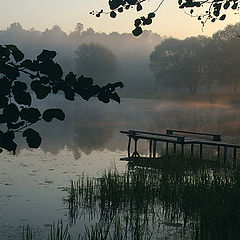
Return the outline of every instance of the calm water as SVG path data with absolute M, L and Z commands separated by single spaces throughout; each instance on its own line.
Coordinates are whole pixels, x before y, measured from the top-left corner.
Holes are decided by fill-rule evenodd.
M 116 103 L 102 104 L 94 100 L 89 102 L 75 101 L 74 103 L 63 101 L 59 97 L 55 99 L 49 99 L 41 104 L 40 108 L 51 107 L 62 107 L 66 114 L 66 120 L 62 122 L 53 121 L 49 124 L 45 123 L 36 125 L 43 139 L 41 149 L 30 151 L 22 139 L 18 138 L 18 154 L 14 156 L 5 152 L 0 155 L 1 162 L 0 173 L 0 240 L 16 239 L 23 226 L 29 223 L 33 226 L 35 233 L 41 237 L 49 230 L 49 224 L 62 218 L 67 224 L 68 220 L 68 209 L 63 203 L 63 197 L 67 195 L 61 188 L 68 186 L 71 179 L 76 180 L 83 172 L 96 177 L 105 169 L 114 165 L 122 172 L 127 164 L 118 160 L 126 155 L 127 138 L 120 134 L 120 130 L 132 129 L 158 132 L 163 131 L 167 128 L 197 130 L 223 134 L 226 140 L 240 144 L 240 109 L 227 105 L 206 104 L 190 103 L 178 103 L 169 101 L 124 99 L 120 105 Z M 90 220 L 86 217 L 72 227 L 73 231 L 80 231 Z

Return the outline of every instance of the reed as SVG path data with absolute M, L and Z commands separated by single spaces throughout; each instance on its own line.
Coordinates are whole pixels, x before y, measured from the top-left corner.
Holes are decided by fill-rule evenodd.
M 29 226 L 29 224 L 25 227 L 23 227 L 22 235 L 21 240 L 32 240 L 33 238 L 32 228 Z
M 73 196 L 77 193 L 77 197 L 73 199 L 69 197 L 65 199 L 72 210 L 79 208 L 83 209 L 87 212 L 95 211 L 95 215 L 107 223 L 117 216 L 121 218 L 121 228 L 130 233 L 129 239 L 141 239 L 140 236 L 155 236 L 154 233 L 159 232 L 166 226 L 174 230 L 177 226 L 181 226 L 180 235 L 184 233 L 191 236 L 191 239 L 240 239 L 239 223 L 240 221 L 240 169 L 208 169 L 200 168 L 198 171 L 188 172 L 188 174 L 172 174 L 172 171 L 161 171 L 145 169 L 138 169 L 127 171 L 121 174 L 114 170 L 105 171 L 100 178 L 92 178 L 84 176 L 77 181 L 72 183 L 68 193 Z M 74 212 L 71 212 L 71 217 L 77 217 Z

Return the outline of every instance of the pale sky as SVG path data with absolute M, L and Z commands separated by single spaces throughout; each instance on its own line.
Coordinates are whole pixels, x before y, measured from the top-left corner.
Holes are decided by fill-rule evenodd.
M 89 14 L 90 11 L 103 9 L 108 10 L 108 0 L 0 0 L 1 5 L 0 12 L 1 19 L 0 24 L 0 29 L 6 29 L 11 23 L 18 22 L 26 29 L 34 28 L 43 32 L 46 28 L 50 28 L 54 25 L 58 25 L 67 33 L 71 32 L 75 27 L 78 22 L 83 23 L 85 29 L 91 27 L 98 32 L 104 32 L 108 33 L 113 31 L 124 32 L 130 32 L 133 28 L 133 21 L 138 17 L 146 15 L 157 7 L 159 0 L 151 0 L 143 5 L 144 7 L 143 11 L 137 13 L 136 11 L 132 9 L 118 15 L 117 19 L 113 19 L 108 16 L 103 14 L 101 18 L 97 18 Z M 209 22 L 205 27 L 204 32 L 201 31 L 201 25 L 197 19 L 187 16 L 183 11 L 178 8 L 177 0 L 166 0 L 158 12 L 153 24 L 144 28 L 163 35 L 181 38 L 184 38 L 189 36 L 204 35 L 210 36 L 213 33 L 224 28 L 228 24 L 240 21 L 240 16 L 235 14 L 230 14 L 224 22 L 213 23 Z

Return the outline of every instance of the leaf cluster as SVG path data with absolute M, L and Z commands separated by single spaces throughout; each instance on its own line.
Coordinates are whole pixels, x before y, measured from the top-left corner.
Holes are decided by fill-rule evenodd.
M 212 22 L 216 22 L 214 21 L 218 20 L 222 21 L 226 19 L 227 14 L 223 12 L 227 10 L 231 10 L 235 11 L 239 10 L 239 1 L 237 0 L 208 0 L 204 1 L 184 0 L 178 0 L 179 8 L 181 9 L 190 8 L 190 12 L 191 16 L 196 17 L 201 23 L 203 27 L 209 19 Z M 195 7 L 196 8 L 200 8 L 200 6 L 204 8 L 204 12 L 200 14 L 193 15 Z M 207 6 L 207 10 L 203 7 Z
M 0 152 L 4 149 L 11 151 L 15 154 L 17 145 L 14 141 L 16 133 L 21 133 L 30 148 L 38 148 L 42 140 L 38 132 L 29 127 L 33 124 L 41 120 L 47 122 L 51 122 L 54 118 L 63 121 L 65 117 L 64 112 L 60 109 L 48 109 L 41 113 L 38 108 L 32 107 L 32 91 L 37 99 L 41 100 L 46 98 L 50 94 L 56 94 L 60 91 L 64 93 L 65 100 L 74 101 L 76 95 L 80 95 L 84 100 L 88 100 L 93 97 L 97 97 L 99 101 L 107 103 L 113 100 L 120 103 L 120 98 L 115 90 L 119 87 L 123 88 L 123 82 L 110 83 L 105 86 L 94 85 L 93 79 L 83 76 L 77 77 L 75 73 L 70 72 L 63 78 L 63 71 L 60 65 L 53 60 L 57 55 L 56 51 L 44 50 L 39 54 L 35 60 L 28 59 L 24 59 L 24 54 L 14 45 L 0 45 L 0 124 L 6 131 L 0 131 Z M 26 74 L 29 78 L 29 82 L 22 81 L 18 80 L 21 74 Z
M 239 11 L 239 0 L 176 0 L 180 9 L 182 9 L 188 14 L 192 17 L 196 17 L 201 23 L 203 28 L 206 23 L 209 19 L 213 24 L 217 20 L 221 21 L 225 20 L 227 15 L 223 12 L 227 10 Z M 109 12 L 111 17 L 114 18 L 117 16 L 117 13 L 121 13 L 125 10 L 127 10 L 136 6 L 136 11 L 141 11 L 143 8 L 142 3 L 148 0 L 109 0 L 109 7 L 111 11 Z M 153 15 L 153 13 L 155 17 L 155 12 L 160 8 L 162 4 L 166 0 L 159 0 L 159 4 L 157 8 L 153 12 L 148 14 L 148 17 L 141 17 L 136 19 L 134 23 L 135 28 L 132 32 L 134 36 L 139 36 L 142 32 L 142 27 L 140 26 L 151 25 L 153 17 L 149 17 L 149 15 Z M 89 13 L 95 15 L 99 18 L 102 13 L 106 13 L 102 10 L 96 13 L 93 11 Z M 201 9 L 200 12 L 193 15 L 196 9 Z M 189 14 L 188 10 L 189 8 Z

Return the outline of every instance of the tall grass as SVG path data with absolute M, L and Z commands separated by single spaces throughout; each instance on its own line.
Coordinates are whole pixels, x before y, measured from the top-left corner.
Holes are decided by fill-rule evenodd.
M 120 220 L 121 229 L 125 229 L 125 233 L 130 233 L 127 239 L 146 239 L 151 236 L 156 240 L 156 231 L 162 238 L 164 228 L 168 226 L 173 231 L 178 230 L 177 237 L 184 239 L 240 239 L 239 222 L 240 224 L 240 170 L 220 169 L 208 170 L 210 169 L 201 169 L 191 174 L 172 174 L 168 172 L 163 173 L 155 170 L 143 169 L 138 169 L 131 171 L 127 171 L 121 174 L 114 170 L 105 171 L 100 178 L 92 178 L 84 176 L 76 182 L 72 182 L 70 188 L 68 188 L 68 196 L 65 200 L 69 206 L 71 218 L 77 218 L 77 209 L 81 208 L 90 213 L 94 212 L 94 216 L 98 216 L 100 220 L 106 223 L 112 222 L 116 215 Z
M 28 225 L 25 227 L 23 227 L 22 235 L 21 240 L 32 240 L 33 238 L 32 230 L 30 226 Z

